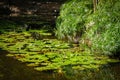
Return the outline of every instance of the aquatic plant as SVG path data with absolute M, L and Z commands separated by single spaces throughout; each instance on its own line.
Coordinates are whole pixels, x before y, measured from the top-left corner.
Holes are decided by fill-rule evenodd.
M 13 21 L 7 20 L 0 20 L 0 34 L 13 31 L 17 31 L 16 32 L 20 30 L 20 27 L 23 25 L 18 23 L 17 23 Z
M 12 57 L 20 61 L 25 63 L 27 66 L 31 66 L 32 67 L 36 70 L 40 71 L 44 71 L 51 70 L 59 72 L 64 72 L 64 68 L 67 66 L 71 66 L 73 70 L 74 69 L 84 70 L 87 69 L 95 69 L 100 67 L 100 66 L 109 62 L 116 62 L 116 60 L 112 60 L 105 56 L 99 56 L 99 57 L 92 54 L 88 51 L 87 50 L 85 51 L 78 46 L 73 47 L 75 46 L 70 47 L 70 44 L 63 41 L 62 41 L 55 39 L 49 39 L 35 40 L 31 37 L 30 36 L 30 32 L 23 32 L 19 33 L 13 32 L 8 32 L 8 33 L 0 35 L 0 47 L 10 52 L 11 53 L 6 56 Z M 30 37 L 25 37 L 28 36 Z M 21 41 L 20 39 L 21 37 Z M 76 66 L 78 67 L 75 67 Z
M 28 31 L 31 33 L 34 32 L 38 33 L 42 35 L 51 35 L 53 34 L 47 31 L 49 30 L 39 29 L 37 30 L 32 30 Z

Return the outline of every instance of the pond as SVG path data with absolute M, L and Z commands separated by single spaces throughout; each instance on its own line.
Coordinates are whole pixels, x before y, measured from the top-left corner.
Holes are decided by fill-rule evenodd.
M 1 46 L 0 54 L 0 80 L 119 80 L 120 78 L 119 71 L 120 73 L 120 63 L 111 63 L 117 61 L 107 58 L 109 57 L 103 56 L 95 56 L 88 51 L 86 52 L 84 51 L 79 47 L 74 44 L 69 44 L 65 42 L 61 41 L 58 40 L 51 36 L 51 33 L 48 32 L 44 30 L 32 30 L 28 32 L 10 32 L 3 34 L 0 35 L 0 48 Z
M 97 56 L 90 53 L 89 50 L 83 50 L 82 48 L 75 44 L 73 44 L 58 40 L 54 37 L 51 35 L 53 34 L 45 30 L 29 30 L 31 31 L 15 32 L 9 32 L 0 35 L 0 48 L 1 46 L 0 55 L 0 80 L 119 80 L 120 78 L 119 72 L 120 72 L 120 62 L 113 59 L 109 59 L 109 57 L 105 56 Z M 118 63 L 113 63 L 113 62 L 117 62 Z
M 15 58 L 7 57 L 6 55 L 8 52 L 1 50 L 0 51 L 0 80 L 119 80 L 120 78 L 120 73 L 119 75 L 120 69 L 120 63 L 116 63 L 108 65 L 103 66 L 103 68 L 101 68 L 98 70 L 86 70 L 82 71 L 76 70 L 72 70 L 70 66 L 68 66 L 64 69 L 68 72 L 64 73 L 56 73 L 51 71 L 41 72 L 37 71 L 32 68 L 27 66 L 23 63 L 21 63 L 21 62 L 14 59 Z

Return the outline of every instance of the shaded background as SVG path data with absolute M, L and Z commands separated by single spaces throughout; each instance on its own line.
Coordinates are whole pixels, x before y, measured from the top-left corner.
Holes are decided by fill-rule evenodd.
M 55 22 L 56 19 L 59 14 L 59 12 L 61 4 L 62 4 L 67 0 L 0 0 L 0 19 L 4 19 L 8 20 L 17 21 L 25 22 L 32 21 L 44 21 L 51 22 Z

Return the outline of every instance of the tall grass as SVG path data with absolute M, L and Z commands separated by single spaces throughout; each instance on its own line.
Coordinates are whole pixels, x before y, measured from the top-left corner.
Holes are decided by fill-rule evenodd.
M 56 24 L 56 28 L 55 32 L 56 36 L 60 39 L 68 39 L 66 40 L 75 42 L 79 41 L 79 36 L 80 38 L 83 33 L 84 33 L 85 29 L 85 24 L 84 26 L 87 16 L 88 18 L 89 13 L 90 15 L 92 11 L 91 8 L 92 10 L 91 0 L 70 0 L 72 1 L 68 1 L 64 4 L 63 4 L 61 8 L 60 15 L 57 19 Z

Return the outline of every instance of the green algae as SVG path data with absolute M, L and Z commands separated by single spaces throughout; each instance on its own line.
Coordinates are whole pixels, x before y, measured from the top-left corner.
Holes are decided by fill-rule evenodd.
M 89 52 L 91 51 L 87 50 L 83 50 L 81 47 L 77 46 L 74 46 L 74 43 L 72 48 L 71 46 L 72 44 L 62 41 L 55 39 L 48 39 L 36 40 L 32 37 L 31 38 L 31 32 L 33 32 L 35 31 L 33 30 L 30 32 L 21 32 L 23 33 L 10 32 L 5 34 L 1 34 L 0 37 L 0 46 L 1 48 L 10 52 L 10 54 L 7 54 L 7 56 L 12 57 L 22 62 L 26 63 L 27 66 L 31 66 L 32 67 L 36 70 L 40 71 L 44 71 L 51 70 L 60 72 L 62 71 L 64 72 L 63 68 L 66 66 L 72 66 L 72 69 L 82 70 L 87 69 L 94 69 L 98 68 L 102 65 L 112 62 L 119 62 L 119 60 L 110 59 L 106 56 L 97 56 Z M 46 31 L 37 31 L 41 33 L 44 32 L 48 32 Z

